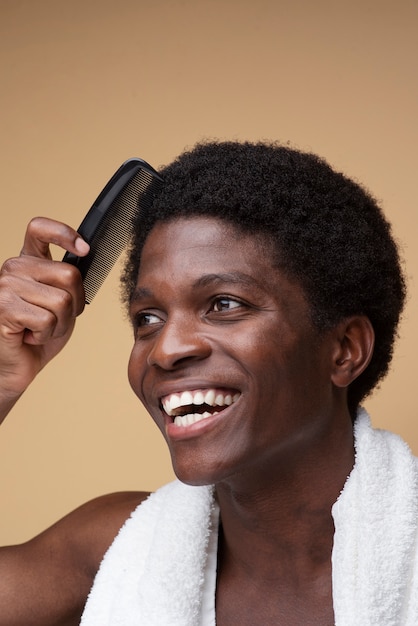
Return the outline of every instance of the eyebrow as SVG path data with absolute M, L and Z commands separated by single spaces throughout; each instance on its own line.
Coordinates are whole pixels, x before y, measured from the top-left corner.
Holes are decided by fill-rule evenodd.
M 251 287 L 257 286 L 257 282 L 253 278 L 246 274 L 241 272 L 228 272 L 226 273 L 216 273 L 206 274 L 198 278 L 193 285 L 194 288 L 203 287 L 211 285 L 230 283 L 235 284 L 244 284 Z
M 137 287 L 133 292 L 130 298 L 129 303 L 132 304 L 143 299 L 150 298 L 153 294 L 151 290 L 147 288 L 141 287 Z
M 243 284 L 254 288 L 259 286 L 257 282 L 253 278 L 246 274 L 241 272 L 229 272 L 225 273 L 215 273 L 205 274 L 201 276 L 192 284 L 192 288 L 196 289 L 213 285 L 230 284 Z M 146 287 L 137 287 L 134 291 L 130 300 L 131 304 L 153 296 L 152 290 Z

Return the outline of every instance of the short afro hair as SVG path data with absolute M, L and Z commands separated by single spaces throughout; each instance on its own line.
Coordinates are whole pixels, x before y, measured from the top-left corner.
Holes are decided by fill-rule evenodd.
M 161 170 L 165 183 L 153 191 L 154 196 L 150 208 L 141 211 L 136 221 L 122 278 L 122 299 L 129 302 L 137 280 L 142 248 L 148 235 L 156 223 L 195 216 L 211 216 L 233 224 L 244 232 L 265 236 L 273 242 L 278 266 L 301 285 L 309 304 L 313 324 L 320 332 L 329 329 L 351 315 L 366 315 L 371 322 L 375 333 L 375 348 L 369 367 L 349 386 L 348 403 L 353 419 L 360 403 L 387 373 L 406 292 L 398 249 L 391 232 L 391 228 L 374 198 L 361 186 L 341 173 L 335 171 L 320 157 L 276 143 L 216 142 L 202 143 L 181 155 L 171 164 Z

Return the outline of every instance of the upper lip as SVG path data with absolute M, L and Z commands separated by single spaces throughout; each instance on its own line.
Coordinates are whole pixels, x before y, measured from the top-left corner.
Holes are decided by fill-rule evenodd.
M 201 407 L 203 406 L 224 408 L 234 403 L 241 394 L 236 389 L 217 387 L 208 387 L 202 388 L 198 388 L 181 390 L 163 395 L 160 399 L 161 406 L 167 415 L 171 416 L 179 414 L 184 407 Z

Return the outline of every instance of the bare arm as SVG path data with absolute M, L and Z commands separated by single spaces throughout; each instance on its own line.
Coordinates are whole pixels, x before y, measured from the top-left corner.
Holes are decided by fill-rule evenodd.
M 64 224 L 44 218 L 35 218 L 28 226 L 22 250 L 20 256 L 6 261 L 0 271 L 0 422 L 3 420 L 20 396 L 40 371 L 65 345 L 72 334 L 76 316 L 82 312 L 84 307 L 84 292 L 79 271 L 69 264 L 51 260 L 50 247 L 51 242 L 83 257 L 88 251 L 88 245 L 82 241 L 75 230 Z
M 67 264 L 52 261 L 49 244 L 53 243 L 78 254 L 85 254 L 88 249 L 72 228 L 51 220 L 36 217 L 28 226 L 20 256 L 7 260 L 0 269 L 0 422 L 4 419 L 17 400 L 40 371 L 65 345 L 72 333 L 77 315 L 82 312 L 84 305 L 84 294 L 79 272 Z M 11 625 L 47 624 L 42 611 L 60 618 L 48 623 L 73 624 L 71 611 L 77 611 L 75 602 L 69 598 L 74 595 L 74 584 L 81 589 L 85 583 L 68 561 L 71 553 L 58 526 L 22 546 L 3 548 L 0 552 L 0 623 Z M 69 586 L 64 584 L 61 591 L 56 590 L 56 579 L 61 578 L 64 582 L 69 575 L 72 581 Z M 64 533 L 68 522 L 64 522 L 62 528 Z M 64 563 L 69 567 L 68 572 L 63 568 Z M 53 598 L 49 590 L 54 590 Z
M 75 626 L 79 624 L 86 599 L 103 556 L 121 526 L 135 508 L 149 494 L 138 492 L 127 492 L 108 495 L 93 500 L 77 509 L 49 529 L 25 544 L 0 548 L 0 626 Z
M 36 218 L 29 224 L 20 256 L 7 260 L 0 269 L 0 423 L 39 372 L 66 344 L 72 333 L 76 318 L 84 310 L 84 291 L 79 271 L 74 266 L 51 259 L 50 244 L 54 244 L 82 256 L 88 252 L 88 247 L 71 227 L 45 218 Z M 87 503 L 35 538 L 22 545 L 0 548 L 0 626 L 74 626 L 78 624 L 90 588 L 104 553 L 125 520 L 136 506 L 148 494 L 134 493 L 123 493 L 102 497 Z

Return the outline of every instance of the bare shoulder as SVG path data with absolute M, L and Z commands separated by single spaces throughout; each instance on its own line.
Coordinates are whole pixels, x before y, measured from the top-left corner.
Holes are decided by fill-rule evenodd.
M 0 626 L 70 626 L 78 624 L 86 599 L 103 556 L 121 527 L 132 512 L 149 494 L 145 492 L 120 492 L 99 497 L 82 505 L 36 537 L 24 544 L 0 548 Z
M 98 497 L 80 506 L 32 541 L 43 541 L 43 535 L 56 534 L 58 541 L 74 554 L 80 551 L 79 558 L 85 565 L 91 567 L 94 576 L 105 552 L 126 520 L 139 504 L 143 502 L 150 494 L 146 492 L 119 492 Z

